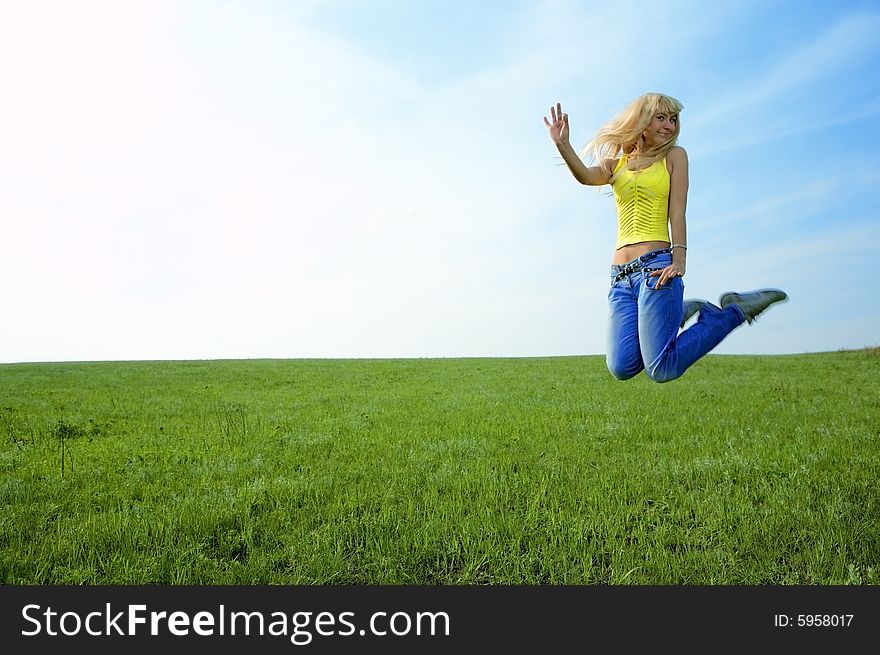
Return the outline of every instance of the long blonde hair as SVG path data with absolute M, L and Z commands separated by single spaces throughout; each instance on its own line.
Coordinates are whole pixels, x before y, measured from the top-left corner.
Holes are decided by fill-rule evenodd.
M 607 162 L 612 161 L 623 155 L 627 155 L 627 165 L 629 169 L 646 167 L 664 158 L 676 144 L 680 131 L 680 122 L 676 120 L 676 130 L 669 140 L 653 148 L 645 148 L 642 139 L 642 134 L 648 127 L 656 114 L 661 113 L 678 116 L 683 108 L 682 104 L 674 98 L 660 93 L 646 93 L 633 100 L 623 111 L 603 126 L 581 152 L 581 157 L 592 157 L 610 176 L 614 174 Z

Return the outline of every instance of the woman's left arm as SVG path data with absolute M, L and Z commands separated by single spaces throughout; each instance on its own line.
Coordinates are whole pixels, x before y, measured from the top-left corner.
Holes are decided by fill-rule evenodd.
M 670 236 L 673 246 L 680 245 L 687 246 L 686 209 L 689 179 L 687 154 L 683 147 L 674 147 L 667 155 L 670 173 L 669 215 L 670 231 Z M 674 247 L 672 251 L 673 264 L 661 271 L 658 285 L 662 286 L 675 277 L 681 277 L 685 274 L 687 251 L 683 248 Z

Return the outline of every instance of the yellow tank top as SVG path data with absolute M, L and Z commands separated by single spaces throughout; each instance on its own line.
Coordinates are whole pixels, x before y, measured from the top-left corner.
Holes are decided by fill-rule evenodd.
M 618 224 L 618 231 L 616 248 L 645 241 L 670 241 L 668 223 L 668 203 L 670 187 L 670 179 L 665 158 L 642 170 L 632 172 L 626 168 L 627 156 L 622 156 L 614 172 L 616 176 L 612 186 L 617 206 Z

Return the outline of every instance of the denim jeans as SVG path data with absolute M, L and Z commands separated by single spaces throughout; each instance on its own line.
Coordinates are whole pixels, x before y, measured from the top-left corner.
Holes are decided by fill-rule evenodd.
M 669 250 L 657 250 L 622 265 L 611 265 L 611 287 L 609 292 L 610 320 L 606 360 L 609 371 L 619 380 L 630 379 L 644 369 L 650 379 L 656 382 L 665 382 L 678 378 L 695 362 L 714 348 L 731 332 L 746 320 L 739 307 L 729 306 L 724 310 L 710 303 L 701 310 L 697 321 L 681 332 L 679 327 L 683 317 L 683 297 L 684 285 L 681 278 L 674 278 L 661 288 L 657 286 L 658 277 L 650 277 L 648 273 L 665 268 L 673 262 Z

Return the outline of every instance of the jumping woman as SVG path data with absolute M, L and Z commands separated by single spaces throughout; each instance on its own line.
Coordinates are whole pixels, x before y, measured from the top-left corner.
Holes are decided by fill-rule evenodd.
M 786 293 L 775 288 L 742 293 L 728 292 L 721 295 L 718 306 L 703 300 L 683 300 L 687 250 L 686 209 L 688 186 L 688 162 L 686 150 L 676 145 L 680 130 L 679 117 L 683 105 L 675 99 L 655 92 L 640 96 L 600 130 L 579 156 L 570 145 L 569 118 L 559 103 L 550 109 L 550 120 L 543 118 L 550 137 L 576 181 L 589 186 L 611 185 L 617 205 L 617 240 L 611 266 L 610 315 L 606 361 L 611 374 L 622 381 L 633 377 L 643 370 L 654 382 L 666 382 L 680 377 L 692 364 L 716 347 L 726 336 L 746 321 L 751 324 L 759 314 L 775 303 L 788 299 Z M 597 165 L 588 167 L 581 157 L 590 154 Z M 684 324 L 697 313 L 698 319 L 685 330 Z

